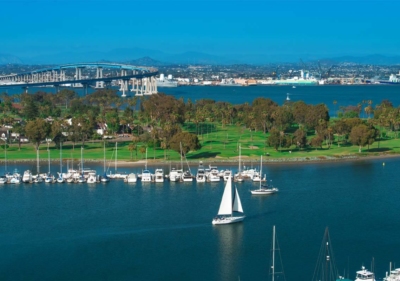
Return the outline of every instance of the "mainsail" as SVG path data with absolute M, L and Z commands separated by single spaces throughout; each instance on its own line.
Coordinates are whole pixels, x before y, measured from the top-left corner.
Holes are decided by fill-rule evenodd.
M 230 177 L 226 184 L 223 195 L 218 213 L 218 215 L 231 215 L 232 213 L 232 188 L 231 177 Z M 239 204 L 241 209 L 241 207 L 240 200 L 239 198 Z

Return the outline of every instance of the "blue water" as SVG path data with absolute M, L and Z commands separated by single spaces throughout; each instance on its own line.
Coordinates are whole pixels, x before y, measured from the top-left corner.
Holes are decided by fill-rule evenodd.
M 129 184 L 116 180 L 107 184 L 25 184 L 0 186 L 0 280 L 239 280 L 267 280 L 269 273 L 272 226 L 276 224 L 282 259 L 287 280 L 311 280 L 325 227 L 329 227 L 334 251 L 339 271 L 354 280 L 356 270 L 363 265 L 370 269 L 373 257 L 377 276 L 383 277 L 391 261 L 400 265 L 399 174 L 400 157 L 383 160 L 370 160 L 350 162 L 296 165 L 264 165 L 263 170 L 280 190 L 280 194 L 264 197 L 251 196 L 249 190 L 258 186 L 250 182 L 237 184 L 246 217 L 242 223 L 222 226 L 212 226 L 211 220 L 217 213 L 223 190 L 224 183 L 169 183 Z M 19 167 L 21 171 L 31 167 L 10 162 L 9 168 Z M 118 171 L 140 171 L 142 168 L 124 167 Z M 91 165 L 100 173 L 103 167 Z
M 373 107 L 386 99 L 391 101 L 395 107 L 400 105 L 400 85 L 353 85 L 349 86 L 331 85 L 323 86 L 299 86 L 293 89 L 291 86 L 265 86 L 243 87 L 233 87 L 191 86 L 172 88 L 159 88 L 158 91 L 173 95 L 178 98 L 183 97 L 186 102 L 189 97 L 192 102 L 201 99 L 212 99 L 218 101 L 226 101 L 235 104 L 252 103 L 254 99 L 260 97 L 269 98 L 280 104 L 285 102 L 288 92 L 291 100 L 296 101 L 301 100 L 308 104 L 318 104 L 323 103 L 327 105 L 330 110 L 331 116 L 336 116 L 338 111 L 341 106 L 347 106 L 351 105 L 355 106 L 363 101 L 371 100 Z M 363 108 L 368 105 L 364 103 Z M 336 105 L 332 102 L 337 101 Z

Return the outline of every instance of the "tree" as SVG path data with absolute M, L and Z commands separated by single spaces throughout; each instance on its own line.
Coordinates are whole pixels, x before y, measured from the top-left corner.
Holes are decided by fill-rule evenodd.
M 186 155 L 189 151 L 193 151 L 197 150 L 201 148 L 201 145 L 198 139 L 197 135 L 191 133 L 185 132 L 179 132 L 172 137 L 169 143 L 170 148 L 176 151 L 182 155 Z M 180 147 L 180 143 L 182 146 L 182 152 L 180 148 Z
M 313 138 L 312 138 L 310 142 L 311 146 L 316 148 L 318 147 L 322 148 L 322 144 L 324 139 L 323 138 L 321 135 L 318 135 Z
M 296 144 L 299 148 L 302 148 L 306 146 L 307 142 L 307 131 L 304 129 L 298 129 L 294 132 L 293 137 L 294 135 L 294 140 Z
M 36 118 L 36 119 L 32 121 L 28 121 L 25 127 L 26 136 L 27 136 L 29 140 L 33 143 L 36 149 L 37 150 L 38 150 L 41 142 L 43 140 L 49 135 L 50 131 L 50 125 L 44 120 L 40 118 Z
M 136 151 L 137 150 L 137 146 L 136 142 L 132 142 L 128 145 L 128 149 L 130 152 L 130 158 L 132 161 L 132 157 L 133 151 Z
M 373 128 L 369 128 L 368 126 L 364 124 L 360 124 L 352 128 L 350 135 L 350 140 L 353 145 L 358 145 L 359 147 L 359 153 L 361 153 L 361 151 L 362 147 L 368 144 L 369 145 L 373 143 L 376 137 L 376 130 Z

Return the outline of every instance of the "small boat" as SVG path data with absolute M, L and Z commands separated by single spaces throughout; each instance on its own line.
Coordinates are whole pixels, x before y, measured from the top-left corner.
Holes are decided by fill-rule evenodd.
M 86 179 L 82 173 L 81 175 L 79 175 L 78 179 L 77 177 L 77 182 L 80 183 L 85 183 L 86 181 Z
M 232 176 L 232 172 L 229 170 L 225 170 L 223 173 L 223 177 L 224 181 L 226 181 Z
M 15 169 L 13 174 L 9 176 L 9 182 L 12 184 L 17 184 L 21 183 L 21 176 L 18 171 L 19 170 Z
M 3 176 L 0 176 L 0 184 L 4 184 L 7 183 L 8 180 L 6 176 L 5 175 L 1 175 Z
M 238 171 L 234 176 L 234 181 L 241 182 L 243 182 L 244 178 L 241 171 L 241 146 L 239 146 L 239 158 L 238 167 Z
M 400 279 L 400 268 L 394 269 L 392 269 L 392 266 L 390 262 L 389 271 L 389 276 L 387 271 L 385 278 L 384 277 L 383 281 L 399 281 Z
M 356 272 L 356 277 L 355 281 L 375 281 L 375 277 L 373 272 L 368 271 L 363 265 L 361 270 Z
M 147 168 L 147 147 L 146 149 L 146 159 L 145 168 L 142 172 L 141 177 L 141 181 L 144 182 L 152 182 L 153 178 L 153 176 Z
M 239 222 L 244 220 L 245 216 L 241 215 L 237 216 L 233 216 L 234 212 L 243 213 L 243 210 L 238 192 L 235 186 L 234 191 L 232 193 L 232 178 L 230 177 L 226 183 L 219 210 L 217 215 L 212 221 L 212 225 L 229 224 Z
M 192 182 L 193 180 L 193 175 L 192 175 L 190 170 L 185 171 L 182 175 L 181 178 L 183 182 Z
M 43 178 L 39 173 L 34 179 L 35 184 L 36 183 L 40 183 L 43 182 Z
M 52 174 L 47 174 L 44 180 L 46 184 L 47 183 L 53 183 L 54 181 L 54 176 L 50 175 Z
M 169 171 L 169 176 L 168 176 L 170 181 L 173 182 L 181 181 L 180 180 L 182 174 L 182 170 L 178 170 L 175 168 L 171 168 L 170 173 Z
M 275 193 L 279 191 L 278 188 L 273 187 L 271 183 L 270 187 L 269 185 L 262 185 L 262 183 L 260 179 L 260 184 L 259 189 L 253 190 L 251 190 L 251 194 L 256 195 L 267 195 Z M 262 171 L 262 157 L 261 155 L 260 173 L 261 175 Z
M 32 181 L 32 174 L 30 170 L 26 170 L 23 175 L 22 180 L 23 183 L 31 183 Z
M 87 183 L 96 183 L 97 181 L 96 173 L 94 172 L 89 172 L 88 178 L 87 179 Z
M 206 176 L 202 161 L 200 161 L 196 176 L 196 182 L 205 182 L 206 180 Z
M 56 183 L 64 183 L 64 179 L 62 171 L 62 143 L 60 143 L 60 170 L 59 175 L 56 181 L 58 182 Z
M 155 182 L 164 182 L 164 174 L 163 169 L 159 168 L 160 169 L 156 169 L 155 172 L 154 179 L 155 177 Z
M 220 181 L 219 170 L 218 172 L 217 167 L 213 166 L 210 165 L 210 172 L 208 174 L 207 180 L 210 182 L 218 182 Z
M 101 182 L 106 183 L 110 181 L 110 179 L 107 175 L 106 170 L 106 157 L 105 142 L 104 140 L 103 149 L 104 158 L 103 163 L 104 161 L 103 165 L 104 171 L 102 178 L 101 176 Z
M 135 173 L 132 173 L 128 174 L 128 175 L 124 181 L 126 181 L 128 183 L 136 183 L 137 181 L 137 177 Z

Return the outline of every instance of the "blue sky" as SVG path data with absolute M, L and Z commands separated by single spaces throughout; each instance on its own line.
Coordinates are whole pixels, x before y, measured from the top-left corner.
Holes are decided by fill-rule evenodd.
M 298 58 L 302 56 L 319 58 L 346 55 L 366 55 L 371 54 L 400 55 L 400 23 L 398 14 L 400 10 L 400 1 L 342 1 L 258 0 L 230 0 L 188 0 L 184 1 L 166 0 L 151 1 L 123 0 L 28 0 L 0 0 L 2 28 L 0 46 L 0 54 L 9 54 L 21 57 L 32 57 L 63 52 L 105 52 L 122 48 L 137 48 L 158 50 L 171 54 L 186 52 L 202 52 L 214 55 L 230 57 L 240 56 L 247 57 L 277 57 Z

